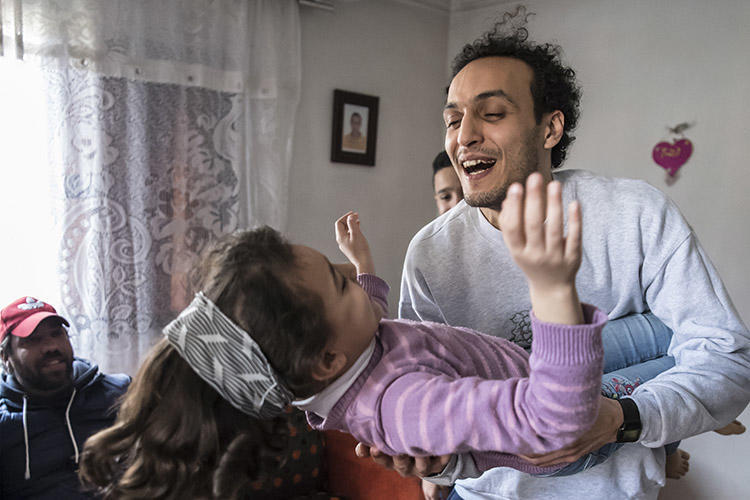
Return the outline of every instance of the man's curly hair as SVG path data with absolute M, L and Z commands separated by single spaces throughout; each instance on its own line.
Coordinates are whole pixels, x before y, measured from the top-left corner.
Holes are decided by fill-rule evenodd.
M 529 65 L 533 72 L 533 77 L 530 90 L 533 98 L 535 119 L 539 124 L 544 113 L 560 110 L 565 117 L 562 137 L 551 153 L 552 169 L 559 167 L 566 157 L 568 147 L 576 139 L 571 133 L 578 123 L 581 91 L 576 82 L 574 70 L 563 65 L 560 59 L 562 51 L 560 46 L 548 43 L 538 45 L 528 40 L 528 29 L 519 27 L 511 34 L 502 33 L 507 29 L 506 22 L 498 22 L 495 27 L 470 44 L 465 45 L 461 51 L 454 59 L 452 65 L 452 78 L 468 64 L 477 59 L 487 57 L 508 57 L 518 59 Z

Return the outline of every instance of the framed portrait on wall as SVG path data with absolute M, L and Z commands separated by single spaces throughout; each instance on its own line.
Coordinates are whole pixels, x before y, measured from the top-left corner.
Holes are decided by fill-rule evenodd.
M 335 89 L 334 95 L 331 149 L 331 162 L 347 163 L 374 166 L 376 149 L 378 111 L 379 97 Z

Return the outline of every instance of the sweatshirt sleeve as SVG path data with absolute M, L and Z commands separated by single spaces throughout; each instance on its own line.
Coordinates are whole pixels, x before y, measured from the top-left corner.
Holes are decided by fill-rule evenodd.
M 376 303 L 382 310 L 382 316 L 387 318 L 388 310 L 387 296 L 390 288 L 384 280 L 375 275 L 363 273 L 357 276 L 357 280 L 358 282 L 369 296 L 372 302 Z
M 388 454 L 439 455 L 472 451 L 497 451 L 514 454 L 543 453 L 559 449 L 570 444 L 591 426 L 597 416 L 601 383 L 602 357 L 601 330 L 606 322 L 606 315 L 587 305 L 586 325 L 559 325 L 541 322 L 531 315 L 534 332 L 534 347 L 530 362 L 530 377 L 493 380 L 476 377 L 452 378 L 422 371 L 410 373 L 397 379 L 384 392 L 378 417 L 382 442 L 373 444 Z
M 646 284 L 645 296 L 651 311 L 674 331 L 668 354 L 675 356 L 676 366 L 638 387 L 632 396 L 638 406 L 643 426 L 640 442 L 648 447 L 655 447 L 723 426 L 737 416 L 750 401 L 750 335 L 734 307 L 715 269 L 691 230 L 689 235 L 671 253 Z

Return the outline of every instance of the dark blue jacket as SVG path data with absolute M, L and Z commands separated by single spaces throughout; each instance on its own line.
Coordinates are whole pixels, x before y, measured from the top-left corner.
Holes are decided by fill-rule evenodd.
M 63 394 L 49 398 L 35 397 L 25 394 L 12 375 L 2 373 L 0 385 L 0 499 L 43 499 L 66 500 L 93 498 L 81 491 L 77 476 L 76 451 L 71 433 L 75 436 L 75 442 L 79 455 L 86 439 L 94 433 L 113 424 L 115 416 L 113 406 L 128 387 L 131 378 L 126 375 L 106 375 L 99 372 L 98 367 L 83 359 L 75 358 L 73 366 L 73 389 Z M 24 438 L 24 396 L 26 400 L 26 429 L 28 440 Z M 30 478 L 25 479 L 27 464 L 27 447 Z M 68 412 L 70 429 L 65 414 L 72 398 Z

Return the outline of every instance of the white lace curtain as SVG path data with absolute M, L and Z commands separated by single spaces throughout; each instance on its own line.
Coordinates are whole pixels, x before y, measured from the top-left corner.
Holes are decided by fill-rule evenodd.
M 201 251 L 221 234 L 262 223 L 285 229 L 292 137 L 300 87 L 300 34 L 297 0 L 0 0 L 3 32 L 2 55 L 42 68 L 48 130 L 39 130 L 39 141 L 47 142 L 55 219 L 50 243 L 59 245 L 58 275 L 62 313 L 71 321 L 76 354 L 96 361 L 104 370 L 133 373 L 143 355 L 159 336 L 161 327 L 190 300 L 188 278 Z

